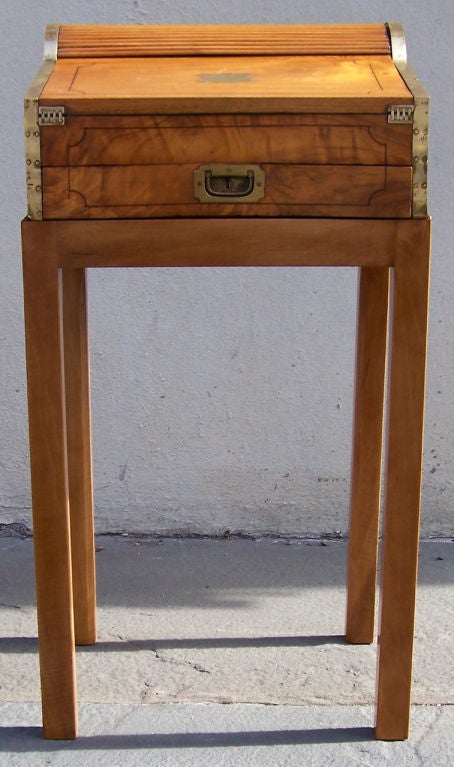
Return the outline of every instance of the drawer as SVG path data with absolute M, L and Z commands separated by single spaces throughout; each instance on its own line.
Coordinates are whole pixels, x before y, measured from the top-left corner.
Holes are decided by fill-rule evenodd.
M 71 117 L 65 126 L 49 126 L 42 131 L 43 198 L 45 218 L 108 218 L 229 215 L 250 216 L 302 215 L 378 217 L 410 216 L 412 179 L 411 160 L 411 125 L 390 125 L 382 115 L 242 115 L 197 115 L 168 118 L 136 117 Z M 259 201 L 221 199 L 207 202 L 194 196 L 194 175 L 199 166 L 257 164 L 264 174 L 264 193 Z
M 57 168 L 45 168 L 43 172 L 45 217 L 50 219 L 69 218 L 128 218 L 194 216 L 211 217 L 220 215 L 241 216 L 281 216 L 408 217 L 411 210 L 411 167 L 356 166 L 336 166 L 263 164 L 259 166 L 265 173 L 265 194 L 258 202 L 205 202 L 197 200 L 194 195 L 194 174 L 199 165 L 156 165 L 141 166 L 82 166 L 65 169 Z
M 411 165 L 412 125 L 389 124 L 385 115 L 222 115 L 167 117 L 85 117 L 71 116 L 63 126 L 46 126 L 41 132 L 42 166 L 117 165 L 133 165 L 193 162 L 248 162 L 377 165 Z

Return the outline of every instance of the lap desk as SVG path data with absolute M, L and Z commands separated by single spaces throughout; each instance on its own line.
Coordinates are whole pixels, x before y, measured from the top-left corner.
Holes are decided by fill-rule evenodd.
M 428 96 L 406 61 L 404 36 L 399 24 L 329 26 L 48 26 L 44 61 L 25 98 L 25 120 L 28 215 L 23 224 L 23 259 L 34 533 L 44 733 L 47 738 L 74 738 L 77 721 L 74 647 L 96 641 L 89 384 L 84 273 L 88 267 L 135 266 L 357 266 L 359 280 L 346 639 L 354 643 L 373 642 L 383 422 L 386 413 L 386 478 L 376 714 L 376 737 L 397 740 L 408 736 L 421 474 L 430 230 L 427 201 Z M 384 394 L 388 325 L 390 332 L 388 392 Z

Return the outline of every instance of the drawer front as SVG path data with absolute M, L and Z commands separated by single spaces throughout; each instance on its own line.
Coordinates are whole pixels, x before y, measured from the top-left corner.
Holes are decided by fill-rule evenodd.
M 43 166 L 118 165 L 132 165 L 195 162 L 243 163 L 258 162 L 370 165 L 411 165 L 412 125 L 389 124 L 385 115 L 286 115 L 276 116 L 258 115 L 230 116 L 215 115 L 174 118 L 162 117 L 70 117 L 65 126 L 47 126 L 41 130 L 41 158 Z
M 362 166 L 272 165 L 264 164 L 260 166 L 265 174 L 265 192 L 262 199 L 253 203 L 202 203 L 194 197 L 194 171 L 200 166 L 194 165 L 103 166 L 80 166 L 73 169 L 47 168 L 42 172 L 45 192 L 44 212 L 46 218 L 126 218 L 192 216 L 276 216 L 407 217 L 411 215 L 411 168 L 401 167 Z
M 411 167 L 411 125 L 389 125 L 384 115 L 245 115 L 198 117 L 71 117 L 66 126 L 49 126 L 42 130 L 43 198 L 45 218 L 114 218 L 196 216 L 276 216 L 411 217 L 412 172 Z M 200 165 L 219 164 L 258 164 L 265 174 L 264 196 L 256 202 L 221 200 L 214 202 L 202 202 L 194 196 L 194 173 Z

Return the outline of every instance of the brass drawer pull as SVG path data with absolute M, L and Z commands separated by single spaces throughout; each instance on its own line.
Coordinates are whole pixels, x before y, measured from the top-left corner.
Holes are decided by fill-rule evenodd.
M 203 165 L 194 171 L 194 195 L 202 202 L 220 202 L 224 201 L 245 203 L 250 202 L 256 202 L 264 196 L 265 178 L 265 172 L 257 165 L 216 165 Z
M 205 174 L 205 188 L 208 195 L 219 197 L 244 197 L 250 194 L 254 188 L 254 172 L 249 169 L 246 176 L 228 175 L 214 175 L 210 169 Z

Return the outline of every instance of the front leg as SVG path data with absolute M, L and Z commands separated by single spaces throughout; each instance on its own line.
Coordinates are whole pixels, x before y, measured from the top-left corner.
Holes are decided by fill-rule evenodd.
M 44 737 L 54 739 L 72 739 L 76 736 L 77 722 L 75 661 L 67 471 L 63 357 L 62 348 L 61 276 L 58 267 L 55 223 L 24 221 L 22 229 L 25 327 L 34 541 L 38 624 Z

